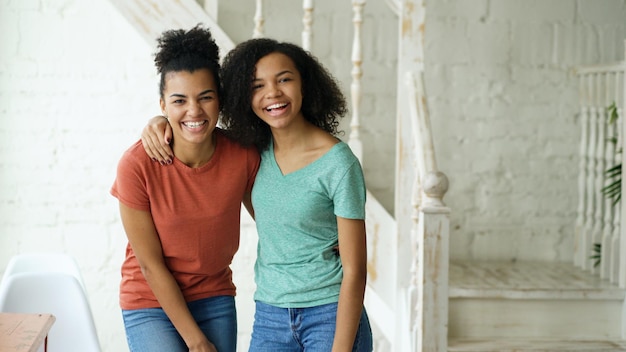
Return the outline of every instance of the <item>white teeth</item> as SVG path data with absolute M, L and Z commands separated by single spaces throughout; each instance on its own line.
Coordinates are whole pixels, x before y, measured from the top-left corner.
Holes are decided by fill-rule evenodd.
M 196 128 L 201 126 L 205 124 L 206 122 L 206 120 L 202 121 L 192 122 L 183 122 L 184 125 L 190 128 Z
M 271 105 L 267 107 L 266 106 L 266 110 L 271 111 L 273 109 L 285 107 L 288 104 L 284 103 L 279 103 Z

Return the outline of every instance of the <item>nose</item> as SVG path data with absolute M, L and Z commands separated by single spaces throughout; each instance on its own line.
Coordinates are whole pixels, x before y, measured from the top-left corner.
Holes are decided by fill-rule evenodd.
M 268 84 L 267 88 L 268 88 L 267 92 L 267 96 L 268 98 L 272 98 L 283 95 L 282 94 L 282 92 L 279 87 L 278 84 L 274 83 L 270 83 L 272 84 Z
M 190 101 L 189 104 L 188 110 L 188 114 L 191 116 L 195 116 L 199 114 L 201 110 L 201 108 L 199 102 L 195 101 Z

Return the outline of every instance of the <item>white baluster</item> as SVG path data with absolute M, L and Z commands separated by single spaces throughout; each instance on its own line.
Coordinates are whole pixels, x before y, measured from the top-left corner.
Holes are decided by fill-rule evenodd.
M 313 0 L 303 0 L 303 8 L 304 12 L 303 19 L 303 24 L 304 26 L 302 34 L 302 46 L 305 50 L 310 51 L 312 50 L 312 39 L 313 33 L 312 35 L 313 12 L 314 8 L 313 4 Z
M 256 0 L 256 9 L 254 19 L 254 28 L 252 37 L 255 38 L 260 38 L 264 36 L 264 28 L 263 5 L 263 0 Z
M 606 130 L 606 125 L 605 112 L 602 82 L 603 73 L 599 73 L 594 75 L 595 90 L 594 101 L 596 115 L 595 119 L 597 126 L 597 131 L 598 137 L 596 141 L 597 145 L 595 157 L 595 188 L 594 192 L 596 199 L 594 213 L 594 225 L 592 237 L 592 246 L 602 243 L 602 238 L 604 223 L 603 212 L 604 214 L 604 197 L 602 190 L 605 183 L 605 160 Z M 595 274 L 599 274 L 600 267 L 594 265 L 594 261 L 592 259 L 591 272 Z M 588 254 L 588 257 L 598 252 L 593 251 Z
M 620 242 L 621 220 L 621 206 L 623 199 L 615 205 L 615 214 L 613 220 L 613 231 L 611 241 L 611 252 L 610 273 L 609 278 L 612 283 L 619 283 L 619 279 L 620 267 Z M 624 119 L 623 109 L 617 108 L 618 117 L 615 123 L 616 137 L 617 135 L 616 151 L 622 150 L 623 154 L 623 117 Z M 614 86 L 614 93 L 613 98 L 616 105 L 620 100 L 620 96 L 625 89 L 625 73 L 617 71 L 615 75 Z M 615 152 L 615 165 L 622 163 L 622 156 L 619 152 Z M 626 103 L 625 99 L 622 104 Z
M 619 261 L 618 270 L 619 268 L 618 279 L 619 287 L 626 288 L 626 231 L 620 231 L 619 248 Z M 624 128 L 626 128 L 626 123 L 624 123 L 624 110 L 626 107 L 626 77 L 622 76 L 622 83 L 620 87 L 622 91 L 622 105 L 621 114 L 619 118 L 622 122 L 621 126 L 622 132 L 622 137 L 626 138 L 624 132 Z M 626 189 L 626 180 L 624 177 L 624 157 L 626 154 L 622 149 L 621 157 L 622 167 L 622 190 Z M 621 206 L 620 218 L 624 218 L 624 213 L 626 210 L 626 206 Z M 626 66 L 626 39 L 624 42 L 624 61 L 623 65 Z M 626 67 L 622 67 L 622 75 L 626 74 Z M 620 223 L 620 228 L 624 228 Z M 621 145 L 624 146 L 626 142 Z
M 601 243 L 601 258 L 599 274 L 601 278 L 610 278 L 611 254 L 614 208 L 612 199 L 605 195 L 604 200 L 604 226 Z M 606 169 L 614 167 L 615 151 L 615 144 L 609 140 L 616 137 L 615 126 L 614 122 L 610 124 L 609 116 L 606 109 L 611 103 L 611 83 L 614 76 L 613 72 L 605 74 L 605 88 L 604 92 L 605 102 L 605 109 L 603 112 L 603 121 L 607 132 L 605 146 L 605 159 L 604 186 L 610 185 L 615 178 L 609 178 L 606 174 Z
M 593 99 L 593 74 L 589 74 L 585 76 L 586 80 L 585 85 L 587 101 L 584 103 L 588 104 L 589 120 L 589 147 L 587 150 L 587 180 L 586 185 L 587 197 L 587 206 L 585 216 L 585 226 L 581 245 L 582 263 L 582 268 L 586 270 L 591 268 L 593 264 L 590 258 L 592 252 L 592 237 L 594 226 L 594 207 L 596 203 L 595 193 L 595 158 L 597 142 L 597 116 L 595 107 L 592 103 Z
M 619 283 L 620 263 L 620 236 L 621 226 L 620 222 L 621 206 L 621 201 L 615 205 L 615 214 L 613 224 L 613 231 L 611 239 L 611 253 L 610 257 L 611 259 L 609 271 L 610 271 L 609 278 L 610 282 L 615 283 L 615 284 Z
M 585 256 L 582 250 L 582 246 L 584 234 L 586 201 L 587 199 L 586 189 L 587 171 L 587 149 L 589 145 L 588 140 L 589 116 L 588 106 L 586 105 L 585 101 L 581 101 L 580 112 L 581 134 L 581 140 L 579 152 L 579 166 L 578 189 L 579 200 L 577 214 L 575 229 L 574 250 L 574 265 L 580 267 Z M 585 96 L 584 90 L 585 84 L 584 85 L 585 75 L 579 75 L 579 95 L 581 98 Z
M 365 0 L 352 0 L 353 14 L 353 20 L 354 30 L 352 50 L 352 70 L 351 97 L 352 107 L 351 132 L 349 138 L 349 144 L 354 154 L 362 161 L 363 151 L 362 143 L 360 139 L 360 112 L 361 90 L 362 65 L 361 30 L 363 8 L 365 4 Z

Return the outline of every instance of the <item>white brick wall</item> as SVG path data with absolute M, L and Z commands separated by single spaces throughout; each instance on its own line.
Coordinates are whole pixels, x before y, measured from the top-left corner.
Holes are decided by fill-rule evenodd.
M 621 60 L 626 29 L 626 0 L 575 1 L 484 0 L 428 2 L 427 37 L 427 85 L 440 168 L 450 176 L 451 188 L 445 200 L 452 208 L 452 257 L 460 258 L 569 259 L 575 210 L 578 130 L 576 112 L 576 81 L 570 70 L 577 64 Z M 136 139 L 147 118 L 158 112 L 157 82 L 151 55 L 153 50 L 106 0 L 0 0 L 0 251 L 0 270 L 14 253 L 45 250 L 65 251 L 75 256 L 83 270 L 104 351 L 127 351 L 117 300 L 119 266 L 124 253 L 125 237 L 118 218 L 117 203 L 108 193 L 120 154 Z M 395 149 L 395 67 L 397 20 L 381 1 L 369 1 L 365 8 L 362 119 L 365 155 L 364 167 L 369 187 L 390 211 L 393 203 L 393 156 Z M 348 95 L 350 81 L 351 15 L 349 2 L 316 2 L 313 51 L 335 73 Z M 242 246 L 233 266 L 236 274 L 242 351 L 247 346 L 252 320 L 253 264 L 256 240 L 251 220 L 245 219 Z M 266 1 L 266 35 L 300 43 L 300 1 Z M 231 0 L 220 4 L 219 22 L 236 43 L 249 37 L 252 30 L 252 1 Z
M 157 82 L 149 47 L 107 1 L 1 1 L 0 6 L 0 23 L 2 34 L 0 46 L 0 266 L 3 270 L 10 257 L 15 253 L 31 251 L 65 251 L 75 256 L 83 271 L 102 345 L 106 351 L 127 351 L 117 300 L 117 287 L 119 280 L 119 266 L 124 255 L 125 237 L 118 218 L 116 200 L 107 193 L 114 177 L 116 164 L 123 150 L 138 138 L 140 129 L 148 117 L 158 112 Z
M 504 1 L 440 1 L 430 3 L 426 27 L 426 60 L 427 82 L 436 146 L 441 169 L 448 174 L 452 186 L 445 199 L 452 209 L 451 224 L 451 254 L 452 258 L 503 259 L 571 260 L 573 227 L 577 203 L 577 158 L 580 129 L 577 114 L 577 80 L 572 70 L 577 65 L 622 60 L 626 35 L 626 1 L 525 1 L 509 0 Z

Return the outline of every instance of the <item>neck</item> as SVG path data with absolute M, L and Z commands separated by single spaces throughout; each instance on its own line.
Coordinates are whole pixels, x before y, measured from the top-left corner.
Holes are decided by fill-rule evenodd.
M 303 119 L 301 123 L 290 126 L 290 128 L 282 129 L 272 129 L 272 134 L 275 151 L 280 150 L 296 150 L 300 149 L 308 144 L 314 132 L 317 128 L 309 122 Z
M 205 143 L 199 144 L 184 143 L 179 144 L 173 143 L 172 148 L 174 155 L 184 164 L 192 168 L 200 167 L 206 164 L 212 157 L 215 151 L 217 138 L 213 133 L 210 138 Z

